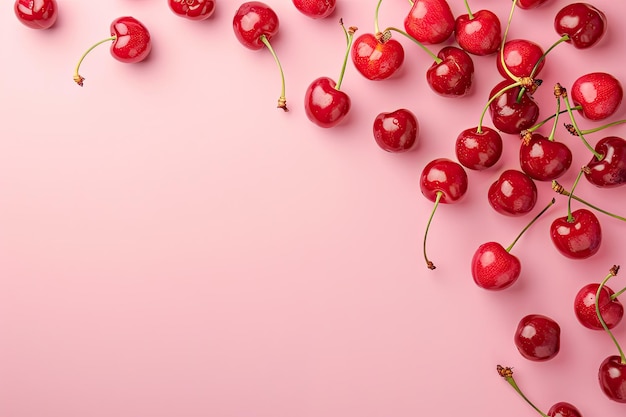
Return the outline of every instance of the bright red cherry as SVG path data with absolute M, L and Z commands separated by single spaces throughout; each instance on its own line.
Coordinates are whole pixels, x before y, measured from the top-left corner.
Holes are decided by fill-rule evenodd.
M 615 136 L 610 136 L 601 139 L 596 143 L 595 152 L 602 157 L 599 159 L 595 156 L 592 157 L 591 162 L 587 163 L 584 175 L 589 182 L 600 188 L 612 188 L 619 187 L 626 184 L 626 140 Z
M 550 181 L 559 178 L 570 168 L 573 156 L 571 150 L 563 143 L 552 140 L 538 133 L 534 133 L 524 138 L 520 147 L 519 157 L 521 170 L 534 180 L 545 181 Z
M 14 4 L 14 11 L 19 21 L 27 27 L 35 29 L 48 29 L 54 25 L 58 16 L 58 9 L 56 0 L 16 0 Z
M 400 153 L 408 151 L 414 148 L 417 143 L 419 135 L 419 123 L 414 113 L 406 109 L 402 108 L 391 112 L 383 112 L 378 114 L 374 120 L 373 129 L 374 138 L 376 142 L 383 150 L 394 153 Z
M 169 7 L 177 15 L 193 20 L 204 20 L 210 17 L 215 11 L 215 0 L 168 0 Z
M 612 400 L 621 403 L 626 403 L 626 364 L 619 355 L 611 355 L 604 360 L 599 367 L 598 376 L 600 386 L 605 395 Z
M 520 8 L 521 9 L 533 9 L 538 7 L 547 2 L 549 0 L 518 0 L 516 4 L 516 6 Z
M 293 0 L 293 4 L 300 12 L 309 17 L 315 19 L 320 19 L 325 18 L 331 15 L 334 11 L 336 7 L 336 0 Z
M 90 51 L 98 45 L 112 40 L 110 52 L 114 58 L 123 63 L 135 63 L 143 61 L 150 54 L 152 46 L 150 34 L 148 30 L 141 22 L 134 18 L 129 16 L 125 16 L 116 19 L 111 23 L 110 28 L 111 36 L 98 42 L 87 50 L 80 59 L 76 67 L 74 75 L 74 80 L 79 86 L 83 86 L 84 78 L 79 75 L 79 69 L 83 60 Z
M 454 31 L 455 39 L 460 47 L 469 53 L 480 56 L 490 55 L 496 52 L 500 47 L 502 39 L 502 31 L 500 21 L 496 14 L 488 10 L 484 9 L 476 12 L 460 15 L 456 18 Z
M 539 314 L 531 314 L 522 318 L 518 324 L 514 337 L 515 344 L 518 350 L 523 357 L 529 360 L 536 361 L 546 361 L 555 357 L 560 352 L 560 339 L 561 329 L 557 322 L 553 319 L 547 316 Z
M 404 50 L 401 44 L 397 41 L 393 39 L 386 39 L 385 35 L 381 33 L 376 35 L 369 33 L 361 35 L 355 39 L 351 52 L 352 60 L 357 70 L 369 80 L 383 80 L 392 76 L 401 66 L 404 61 Z
M 462 97 L 466 95 L 470 92 L 474 76 L 474 66 L 473 61 L 469 54 L 462 49 L 452 46 L 448 46 L 441 49 L 437 55 L 438 60 L 435 61 L 427 71 L 426 75 L 428 84 L 435 93 L 445 97 Z
M 531 211 L 535 206 L 537 199 L 537 188 L 533 180 L 526 174 L 520 171 L 513 169 L 507 169 L 501 173 L 497 180 L 492 183 L 488 190 L 488 200 L 492 208 L 501 214 L 509 216 L 521 216 Z
M 554 28 L 559 35 L 567 35 L 569 39 L 565 41 L 570 43 L 575 47 L 581 49 L 586 49 L 598 43 L 603 37 L 606 31 L 607 23 L 605 14 L 595 7 L 587 3 L 578 2 L 567 5 L 557 12 L 554 21 Z
M 515 86 L 511 80 L 503 80 L 496 85 L 491 91 L 490 96 L 489 111 L 494 127 L 505 133 L 514 134 L 518 134 L 522 131 L 533 126 L 537 120 L 539 115 L 539 107 L 527 90 L 521 95 L 521 99 L 518 102 L 518 97 L 520 93 L 521 87 Z
M 565 256 L 572 259 L 585 259 L 590 257 L 597 253 L 600 248 L 602 240 L 602 232 L 600 222 L 593 212 L 583 208 L 574 211 L 569 215 L 555 219 L 550 226 L 550 235 L 553 242 L 558 251 Z
M 574 105 L 582 107 L 579 113 L 587 119 L 597 121 L 605 119 L 613 115 L 619 107 L 623 98 L 623 89 L 620 81 L 612 75 L 602 72 L 593 72 L 581 76 L 575 80 L 569 93 Z
M 475 170 L 483 170 L 493 166 L 498 162 L 502 154 L 503 148 L 502 138 L 496 130 L 483 126 L 474 128 L 467 129 L 461 132 L 456 139 L 455 150 L 457 159 L 464 167 Z
M 574 312 L 579 322 L 585 327 L 594 330 L 603 330 L 603 327 L 598 317 L 596 309 L 596 300 L 597 294 L 600 284 L 596 283 L 591 283 L 582 287 L 575 296 L 574 305 Z M 614 291 L 609 287 L 605 285 L 600 289 L 600 296 L 598 300 L 598 304 L 602 318 L 610 330 L 622 321 L 624 313 L 624 308 L 620 301 L 614 295 Z
M 537 43 L 524 39 L 513 39 L 506 41 L 502 52 L 496 55 L 496 63 L 498 71 L 504 78 L 510 78 L 510 76 L 505 70 L 502 64 L 502 59 L 501 55 L 503 55 L 506 68 L 516 77 L 534 77 L 539 74 L 545 64 L 544 50 Z
M 424 44 L 438 44 L 447 40 L 453 34 L 455 23 L 455 19 L 449 5 L 446 0 L 415 0 L 409 13 L 404 20 L 404 25 L 407 33 L 416 40 Z

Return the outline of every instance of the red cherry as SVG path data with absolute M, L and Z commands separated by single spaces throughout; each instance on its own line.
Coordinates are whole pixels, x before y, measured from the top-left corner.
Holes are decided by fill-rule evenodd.
M 441 49 L 437 55 L 438 60 L 434 62 L 427 71 L 427 81 L 432 90 L 438 94 L 445 97 L 461 97 L 467 95 L 470 91 L 472 85 L 474 74 L 474 65 L 472 59 L 469 54 L 460 48 L 449 46 Z
M 505 79 L 511 77 L 505 70 L 502 64 L 501 53 L 503 56 L 506 67 L 515 77 L 526 77 L 530 76 L 534 77 L 539 74 L 545 64 L 544 50 L 536 43 L 525 39 L 513 39 L 506 42 L 502 52 L 496 56 L 496 63 L 498 71 Z
M 552 140 L 538 133 L 532 133 L 529 138 L 524 138 L 520 147 L 519 157 L 521 170 L 534 180 L 544 181 L 548 181 L 556 179 L 560 177 L 570 168 L 572 161 L 572 151 L 563 143 Z
M 233 28 L 237 39 L 246 47 L 253 50 L 258 50 L 265 46 L 263 39 L 271 40 L 278 32 L 279 28 L 279 20 L 277 15 L 267 4 L 256 1 L 250 1 L 242 4 L 237 10 L 233 19 Z
M 582 417 L 582 415 L 578 409 L 573 405 L 567 402 L 557 402 L 550 408 L 547 414 L 550 417 Z
M 554 28 L 559 35 L 566 35 L 570 38 L 565 41 L 570 43 L 575 47 L 581 49 L 586 49 L 596 44 L 604 35 L 606 31 L 607 23 L 605 14 L 595 7 L 589 4 L 580 2 L 567 5 L 557 12 L 554 21 Z
M 210 17 L 215 11 L 215 0 L 168 0 L 169 7 L 177 15 L 193 20 L 204 20 Z
M 306 90 L 305 97 L 305 109 L 307 117 L 314 123 L 319 126 L 325 128 L 329 128 L 335 126 L 341 122 L 349 112 L 351 105 L 351 101 L 348 95 L 344 92 L 337 89 L 335 81 L 327 77 L 320 77 L 313 81 Z
M 595 148 L 595 152 L 602 157 L 600 159 L 593 156 L 590 162 L 586 165 L 585 176 L 588 181 L 597 187 L 606 188 L 612 188 L 621 186 L 626 184 L 626 140 L 615 136 L 610 136 L 602 139 L 597 142 Z
M 419 124 L 417 118 L 411 111 L 402 108 L 391 112 L 383 112 L 377 115 L 374 121 L 373 128 L 374 137 L 376 142 L 383 150 L 394 153 L 400 153 L 413 149 L 417 142 L 419 135 Z
M 603 330 L 603 327 L 598 317 L 595 304 L 597 292 L 601 284 L 595 283 L 584 285 L 575 296 L 574 305 L 574 311 L 577 318 L 584 327 L 594 330 Z M 624 308 L 620 301 L 616 298 L 611 297 L 616 293 L 609 287 L 605 285 L 600 290 L 600 295 L 598 302 L 602 318 L 609 329 L 614 328 L 622 320 L 624 313 Z
M 480 56 L 489 55 L 496 52 L 500 47 L 502 39 L 502 33 L 500 21 L 496 14 L 488 10 L 484 9 L 476 12 L 471 15 L 467 14 L 460 15 L 456 18 L 454 31 L 455 39 L 461 48 L 469 53 Z
M 293 0 L 293 4 L 300 12 L 309 17 L 314 19 L 318 19 L 325 18 L 329 16 L 334 12 L 336 5 L 336 0 Z
M 503 290 L 513 285 L 519 278 L 521 271 L 521 264 L 520 260 L 506 249 L 499 242 L 488 242 L 479 246 L 475 252 L 471 262 L 471 271 L 474 281 L 479 287 L 489 290 Z
M 593 212 L 586 209 L 579 209 L 572 212 L 570 216 L 559 217 L 553 221 L 550 227 L 550 235 L 553 242 L 558 251 L 565 256 L 572 259 L 586 259 L 597 253 L 600 248 L 602 239 L 602 231 L 599 221 Z
M 496 164 L 502 155 L 503 145 L 501 136 L 496 130 L 482 126 L 479 133 L 478 127 L 467 129 L 461 132 L 456 140 L 455 147 L 456 156 L 458 160 L 464 167 L 475 170 L 484 170 Z
M 501 214 L 512 216 L 521 216 L 531 211 L 535 206 L 537 199 L 537 188 L 533 180 L 526 174 L 520 171 L 512 169 L 507 169 L 501 173 L 497 180 L 492 183 L 488 190 L 488 200 L 492 208 Z
M 626 364 L 619 355 L 611 355 L 604 360 L 599 367 L 598 376 L 600 387 L 607 397 L 614 401 L 621 403 L 626 403 Z
M 516 4 L 516 6 L 520 8 L 521 9 L 533 9 L 538 7 L 547 2 L 549 0 L 518 0 Z
M 505 133 L 514 134 L 519 134 L 520 132 L 533 126 L 537 120 L 539 115 L 539 107 L 527 90 L 521 95 L 521 99 L 518 102 L 518 97 L 520 93 L 521 87 L 517 86 L 509 87 L 513 85 L 511 80 L 503 80 L 494 87 L 489 95 L 490 99 L 499 95 L 489 103 L 489 111 L 494 127 Z
M 391 77 L 401 66 L 404 61 L 404 50 L 401 44 L 397 41 L 393 39 L 384 39 L 384 35 L 380 34 L 376 35 L 370 33 L 366 33 L 358 37 L 354 42 L 351 52 L 352 60 L 357 70 L 369 80 L 382 80 Z
M 610 74 L 602 72 L 594 72 L 583 75 L 575 80 L 570 91 L 573 104 L 583 108 L 578 112 L 587 119 L 595 121 L 606 119 L 614 114 L 621 104 L 623 97 L 623 89 L 620 81 Z
M 27 27 L 35 29 L 48 29 L 54 25 L 58 16 L 58 9 L 56 0 L 41 0 L 37 1 L 31 0 L 16 0 L 14 4 L 14 11 L 19 21 Z
M 444 0 L 415 0 L 409 13 L 404 20 L 404 25 L 407 33 L 416 40 L 424 44 L 438 44 L 447 40 L 453 34 L 455 23 L 455 19 L 448 3 Z
M 546 361 L 555 357 L 560 352 L 560 337 L 561 329 L 557 322 L 551 318 L 540 314 L 531 314 L 522 318 L 518 324 L 514 337 L 515 344 L 518 350 L 523 357 L 529 360 L 536 361 Z

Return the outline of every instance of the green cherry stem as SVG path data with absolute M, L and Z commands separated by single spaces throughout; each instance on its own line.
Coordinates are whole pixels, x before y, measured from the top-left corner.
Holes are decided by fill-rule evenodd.
M 341 18 L 340 20 L 340 24 L 346 36 L 347 47 L 339 78 L 335 86 L 335 90 L 340 90 L 342 82 L 344 77 L 347 64 L 354 35 L 354 33 L 358 30 L 357 27 L 351 26 L 347 29 L 345 27 Z
M 398 28 L 394 27 L 388 27 L 382 32 L 394 31 L 406 37 L 415 43 L 419 46 L 438 64 L 444 61 L 440 58 L 423 44 L 419 41 L 406 32 Z
M 576 135 L 580 137 L 584 144 L 595 157 L 599 160 L 603 159 L 603 155 L 599 154 L 588 142 L 584 137 L 584 135 L 577 125 L 576 120 L 574 116 L 572 107 L 571 107 L 566 89 L 557 83 L 557 86 L 554 88 L 561 88 L 561 96 L 564 100 L 570 119 L 572 123 L 573 131 Z M 571 129 L 567 129 L 571 131 Z
M 543 417 L 549 417 L 544 413 L 527 398 L 517 384 L 513 377 L 513 372 L 512 368 L 508 367 L 504 367 L 500 365 L 497 365 L 497 371 L 500 376 L 505 379 L 522 398 L 535 410 Z
M 610 127 L 626 123 L 626 119 L 622 119 L 624 120 L 620 120 L 609 123 L 595 128 L 584 130 L 580 130 L 580 132 L 584 135 L 594 133 Z M 576 135 L 577 133 L 574 129 L 574 125 L 566 125 L 567 130 L 571 132 L 572 134 Z
M 379 23 L 378 19 L 379 15 L 379 11 L 382 1 L 383 0 L 379 0 L 375 9 L 375 14 L 374 25 L 375 31 L 374 33 L 376 34 L 380 33 L 379 27 Z
M 564 195 L 577 201 L 597 211 L 621 221 L 626 221 L 626 218 L 609 212 L 598 207 L 575 195 L 571 192 L 566 190 L 562 185 L 555 180 L 552 180 L 552 189 L 556 192 L 560 194 Z
M 85 78 L 79 75 L 79 70 L 82 63 L 86 56 L 94 49 L 98 46 L 104 43 L 111 41 L 115 41 L 117 38 L 117 36 L 111 36 L 96 43 L 86 50 L 84 54 L 80 58 L 75 68 L 73 79 L 78 85 L 82 87 L 84 82 Z
M 515 9 L 516 8 L 517 0 L 513 0 L 505 29 L 502 39 L 499 53 L 499 57 L 502 67 L 507 74 L 512 80 L 517 80 L 519 83 L 519 77 L 515 76 L 509 69 L 506 65 L 504 57 L 504 48 L 512 20 Z
M 583 173 L 585 172 L 585 168 L 582 168 L 579 172 L 572 186 L 572 190 L 569 196 L 568 195 L 567 208 L 567 222 L 572 224 L 575 220 L 572 214 L 571 208 L 571 204 L 572 196 L 573 192 L 581 178 Z
M 541 210 L 522 230 L 517 236 L 514 240 L 505 250 L 509 253 L 511 251 L 513 247 L 521 237 L 531 226 L 534 223 L 547 211 L 547 209 L 555 203 L 555 199 L 553 198 L 548 205 Z
M 618 297 L 625 292 L 626 292 L 626 287 L 624 288 L 610 296 L 610 300 L 614 300 Z
M 503 88 L 497 92 L 493 96 L 489 98 L 482 111 L 479 120 L 477 129 L 477 133 L 482 133 L 482 127 L 485 116 L 489 108 L 490 104 L 504 93 L 510 89 L 515 88 L 522 84 L 519 82 L 513 82 L 513 83 Z
M 624 353 L 615 337 L 605 322 L 601 314 L 599 304 L 599 300 L 601 292 L 608 280 L 617 274 L 619 270 L 619 265 L 614 265 L 610 270 L 608 275 L 604 279 L 599 286 L 596 293 L 595 302 L 595 308 L 597 316 L 604 330 L 608 333 L 616 347 L 619 353 L 621 360 L 621 364 L 626 364 L 626 356 Z
M 464 0 L 464 2 L 466 9 L 468 13 L 468 16 L 469 20 L 473 20 L 474 18 L 474 16 L 469 5 L 468 1 L 466 0 Z
M 426 262 L 427 267 L 432 270 L 436 269 L 434 263 L 428 259 L 426 248 L 426 244 L 428 232 L 435 212 L 438 206 L 443 195 L 443 191 L 438 191 L 434 202 L 434 206 L 427 223 L 424 235 L 423 242 L 423 255 Z
M 272 55 L 276 63 L 280 73 L 281 81 L 281 93 L 279 98 L 277 108 L 282 108 L 285 112 L 289 110 L 286 105 L 285 86 L 285 78 L 283 70 L 277 55 L 274 50 L 266 36 L 266 35 L 262 34 L 259 39 L 268 49 Z

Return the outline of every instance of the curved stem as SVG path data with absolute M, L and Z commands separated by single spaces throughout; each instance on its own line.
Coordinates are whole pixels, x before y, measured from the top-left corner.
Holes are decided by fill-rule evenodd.
M 79 75 L 79 70 L 82 63 L 86 56 L 95 48 L 103 43 L 116 40 L 118 38 L 115 36 L 111 36 L 96 43 L 89 48 L 80 58 L 75 68 L 73 79 L 78 85 L 82 87 L 84 82 L 85 78 Z
M 556 99 L 557 104 L 557 108 L 554 117 L 553 125 L 550 133 L 548 137 L 548 140 L 553 141 L 555 140 L 555 135 L 558 121 L 560 113 L 561 108 L 560 110 L 561 105 L 560 96 L 557 96 Z
M 572 191 L 568 197 L 567 208 L 567 222 L 570 223 L 574 222 L 575 219 L 573 218 L 571 210 L 571 206 L 572 194 L 584 172 L 584 169 L 581 169 L 578 174 L 572 186 Z
M 603 288 L 610 278 L 616 275 L 619 269 L 619 265 L 615 265 L 611 268 L 609 273 L 599 286 L 596 293 L 595 302 L 595 308 L 597 316 L 604 330 L 608 333 L 616 347 L 619 353 L 621 360 L 621 364 L 626 364 L 626 357 L 618 342 L 615 337 L 611 331 L 608 327 L 603 318 L 600 311 L 599 302 L 600 295 Z
M 342 82 L 344 77 L 347 64 L 354 35 L 354 33 L 358 30 L 355 26 L 351 26 L 346 30 L 342 20 L 340 20 L 341 27 L 346 35 L 347 46 L 340 74 L 337 82 L 335 86 L 335 90 L 340 90 Z
M 285 79 L 283 70 L 279 60 L 267 37 L 263 33 L 260 37 L 261 42 L 265 45 L 272 55 L 276 63 L 280 73 L 281 81 L 281 93 L 279 98 L 277 107 L 282 109 L 285 111 L 289 111 L 286 105 L 285 86 Z
M 513 377 L 513 373 L 512 368 L 508 367 L 502 367 L 501 365 L 497 365 L 497 370 L 499 375 L 504 378 L 525 401 L 535 410 L 543 417 L 549 417 L 544 413 L 529 400 L 523 393 L 517 384 Z
M 513 247 L 521 237 L 530 227 L 535 221 L 537 221 L 546 210 L 555 203 L 555 199 L 553 198 L 550 203 L 539 212 L 522 230 L 510 245 L 505 249 L 508 253 L 509 252 L 511 251 Z
M 515 88 L 521 85 L 519 81 L 511 84 L 503 88 L 497 92 L 491 97 L 489 99 L 483 109 L 479 120 L 477 129 L 477 133 L 482 133 L 482 126 L 484 118 L 489 107 L 492 102 L 499 97 L 505 92 L 513 88 Z
M 436 198 L 434 204 L 433 210 L 432 210 L 426 226 L 423 242 L 423 255 L 426 262 L 428 268 L 432 270 L 436 268 L 434 264 L 428 258 L 426 251 L 426 244 L 428 231 L 436 210 L 438 206 L 443 195 L 443 191 L 438 191 L 436 194 Z
M 380 33 L 379 26 L 378 18 L 379 14 L 379 10 L 382 2 L 382 0 L 379 0 L 377 5 L 375 9 L 375 15 L 374 24 L 375 32 L 373 33 L 377 34 Z
M 413 37 L 406 32 L 402 30 L 395 27 L 389 27 L 384 31 L 394 31 L 401 34 L 409 39 L 415 43 L 419 46 L 438 64 L 439 64 L 444 61 L 441 59 L 428 48 L 423 44 Z
M 499 57 L 502 67 L 508 76 L 513 80 L 519 81 L 519 77 L 515 76 L 509 69 L 506 65 L 504 57 L 504 48 L 513 16 L 517 2 L 517 0 L 513 0 L 506 26 L 501 42 Z
M 562 90 L 562 96 L 564 100 L 570 119 L 576 135 L 580 137 L 584 144 L 595 157 L 600 161 L 604 156 L 595 151 L 595 149 L 587 142 L 577 124 L 570 104 L 568 96 L 565 89 L 558 84 L 557 84 Z
M 552 189 L 558 193 L 569 197 L 583 204 L 584 204 L 593 209 L 621 221 L 626 221 L 626 218 L 609 212 L 598 207 L 588 202 L 568 191 L 560 184 L 556 180 L 552 180 Z
M 549 52 L 553 50 L 556 46 L 570 39 L 569 35 L 565 34 L 560 38 L 547 49 L 537 61 L 534 65 L 529 76 L 532 79 L 535 75 L 539 69 L 540 64 L 544 61 Z M 527 88 L 523 87 L 520 92 L 518 96 L 518 102 L 521 98 L 526 89 Z

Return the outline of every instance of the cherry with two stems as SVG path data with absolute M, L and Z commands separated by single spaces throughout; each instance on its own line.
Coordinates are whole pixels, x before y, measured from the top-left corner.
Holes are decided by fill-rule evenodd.
M 347 48 L 340 74 L 337 82 L 330 78 L 323 76 L 316 79 L 309 85 L 305 93 L 305 112 L 309 120 L 315 124 L 323 128 L 330 128 L 336 126 L 346 117 L 351 107 L 351 101 L 349 96 L 344 92 L 340 90 L 344 76 L 353 38 L 357 28 L 352 26 L 346 29 L 341 18 L 340 23 L 346 37 Z
M 501 47 L 502 33 L 501 24 L 497 15 L 489 10 L 483 9 L 476 12 L 472 12 L 467 0 L 463 0 L 468 13 L 457 16 L 455 22 L 454 33 L 455 39 L 459 46 L 467 52 L 475 55 L 482 56 L 489 55 L 495 53 Z
M 447 0 L 410 0 L 412 6 L 404 21 L 404 26 L 407 33 L 419 42 L 423 44 L 439 44 L 444 42 L 452 35 L 455 25 L 455 19 Z
M 14 7 L 14 11 L 19 21 L 26 26 L 33 29 L 47 29 L 51 27 L 56 23 L 58 16 L 58 6 L 56 0 L 42 0 L 38 1 L 28 0 L 15 0 Z
M 293 3 L 297 10 L 298 10 L 303 14 L 313 19 L 321 19 L 325 18 L 329 16 L 335 11 L 336 5 L 336 0 L 293 0 Z
M 382 112 L 378 114 L 374 120 L 373 127 L 373 134 L 376 142 L 382 150 L 392 153 L 401 153 L 406 152 L 412 149 L 416 146 L 419 135 L 419 123 L 414 113 L 404 107 L 390 112 Z
M 85 79 L 79 73 L 80 67 L 85 57 L 96 47 L 107 42 L 111 42 L 110 51 L 111 55 L 120 62 L 127 63 L 137 63 L 142 61 L 147 58 L 151 51 L 152 45 L 150 33 L 144 24 L 133 17 L 129 16 L 124 16 L 116 19 L 111 23 L 110 28 L 111 36 L 100 41 L 90 47 L 80 58 L 75 68 L 73 79 L 81 88 Z
M 521 237 L 542 214 L 551 206 L 555 203 L 554 197 L 550 203 L 537 214 L 522 230 L 510 245 L 505 249 L 500 243 L 492 241 L 480 245 L 475 252 L 471 261 L 471 271 L 474 281 L 479 287 L 489 290 L 503 290 L 513 285 L 518 279 L 521 273 L 521 263 L 518 257 L 510 253 L 514 246 Z
M 197 21 L 206 20 L 214 14 L 215 8 L 215 0 L 168 0 L 168 4 L 170 8 L 176 15 L 192 20 Z

